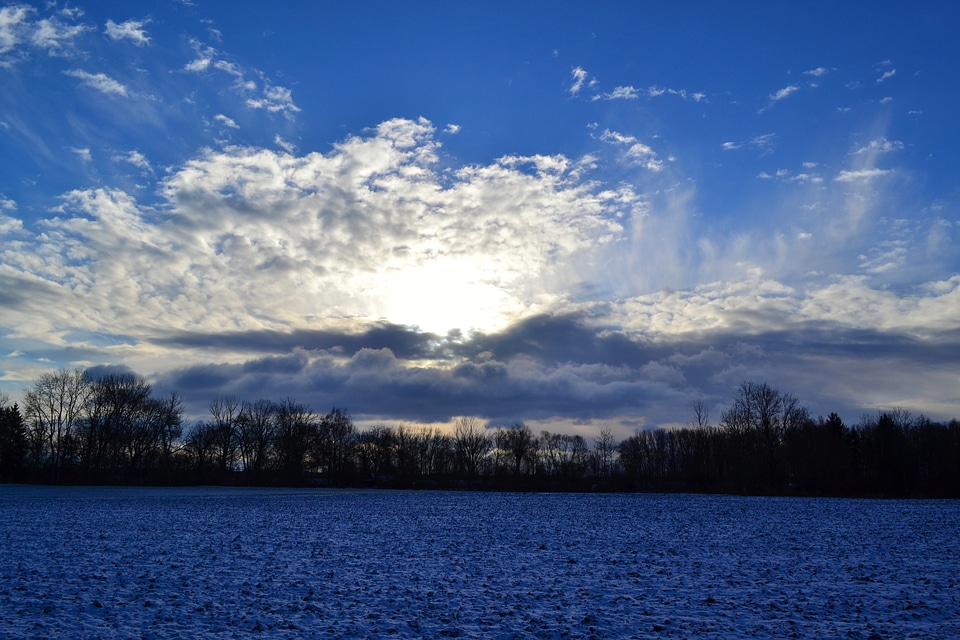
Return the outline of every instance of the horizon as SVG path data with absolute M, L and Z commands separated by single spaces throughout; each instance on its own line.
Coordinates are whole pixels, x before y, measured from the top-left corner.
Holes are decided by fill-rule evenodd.
M 447 424 L 457 416 L 588 436 L 608 427 L 620 439 L 642 429 L 687 425 L 693 402 L 704 401 L 715 423 L 742 381 L 762 381 L 797 398 L 815 416 L 837 413 L 851 426 L 860 415 L 899 408 L 940 421 L 960 418 L 960 227 L 957 147 L 960 131 L 951 106 L 960 81 L 960 7 L 948 2 L 854 6 L 776 4 L 759 13 L 750 6 L 533 3 L 312 5 L 173 1 L 165 3 L 0 3 L 0 386 L 14 401 L 44 371 L 74 367 L 137 372 L 159 392 L 178 391 L 189 415 L 202 415 L 217 396 L 299 400 L 319 412 L 344 406 L 359 423 Z

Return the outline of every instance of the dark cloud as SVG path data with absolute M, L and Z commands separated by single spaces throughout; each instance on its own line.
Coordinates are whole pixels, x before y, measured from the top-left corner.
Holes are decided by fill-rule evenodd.
M 436 337 L 394 327 L 357 336 L 311 333 L 323 347 L 313 350 L 300 347 L 301 341 L 287 354 L 254 359 L 241 364 L 193 367 L 170 374 L 161 381 L 164 387 L 176 389 L 201 413 L 215 395 L 232 394 L 245 399 L 295 397 L 322 411 L 334 406 L 347 407 L 360 420 L 428 422 L 445 421 L 456 415 L 476 415 L 497 424 L 560 418 L 571 422 L 630 417 L 623 429 L 687 422 L 693 400 L 706 399 L 715 423 L 737 385 L 744 380 L 762 380 L 797 396 L 816 415 L 837 411 L 853 422 L 863 410 L 865 399 L 850 394 L 861 388 L 848 382 L 859 374 L 867 386 L 894 362 L 923 369 L 956 365 L 960 332 L 947 332 L 934 341 L 901 334 L 856 330 L 833 330 L 825 326 L 755 334 L 721 334 L 684 341 L 632 341 L 623 334 L 589 327 L 582 316 L 543 316 L 524 321 L 496 335 L 473 334 L 460 341 L 447 342 L 445 348 L 461 357 L 451 366 L 411 366 L 410 359 L 436 351 Z M 282 349 L 286 338 L 256 333 L 256 339 L 243 342 Z M 387 342 L 406 349 L 402 358 L 385 346 Z
M 299 330 L 286 332 L 262 330 L 241 332 L 208 333 L 180 332 L 152 339 L 152 343 L 164 346 L 260 353 L 287 353 L 296 348 L 301 348 L 308 351 L 329 351 L 353 354 L 365 349 L 388 349 L 401 359 L 414 359 L 437 356 L 439 338 L 433 334 L 423 333 L 411 328 L 388 323 L 378 323 L 358 332 L 341 332 L 326 330 Z

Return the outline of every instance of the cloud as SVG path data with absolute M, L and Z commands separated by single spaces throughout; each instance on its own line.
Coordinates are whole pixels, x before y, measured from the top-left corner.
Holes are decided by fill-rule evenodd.
M 104 73 L 90 73 L 79 69 L 65 70 L 64 75 L 76 78 L 84 85 L 108 95 L 115 95 L 125 97 L 129 95 L 127 87 Z
M 878 154 L 889 153 L 893 151 L 901 150 L 905 147 L 901 141 L 891 141 L 883 137 L 871 141 L 866 145 L 852 152 L 853 155 L 866 154 Z
M 264 109 L 272 113 L 283 112 L 292 113 L 301 111 L 293 101 L 291 91 L 287 88 L 276 86 L 266 86 L 258 97 L 247 98 L 246 103 L 248 107 L 255 109 Z
M 623 156 L 629 163 L 641 166 L 653 172 L 661 172 L 664 167 L 663 161 L 657 158 L 656 152 L 649 146 L 638 141 L 635 137 L 624 135 L 606 128 L 600 136 L 600 140 L 614 145 L 626 146 Z
M 828 70 L 823 67 L 819 67 L 807 71 L 803 71 L 804 75 L 808 75 L 819 78 L 827 74 Z
M 132 150 L 127 153 L 120 155 L 116 155 L 112 158 L 114 162 L 126 162 L 142 170 L 148 174 L 152 174 L 153 170 L 148 160 L 143 154 L 136 150 Z
M 328 154 L 296 155 L 245 146 L 207 151 L 168 174 L 159 191 L 167 204 L 158 212 L 118 189 L 81 189 L 67 193 L 56 217 L 42 222 L 43 232 L 31 254 L 42 262 L 29 269 L 62 287 L 63 308 L 72 310 L 22 330 L 56 336 L 69 327 L 123 335 L 135 316 L 138 336 L 188 325 L 197 330 L 228 327 L 250 330 L 272 327 L 303 328 L 350 318 L 394 318 L 445 334 L 448 329 L 499 326 L 552 300 L 580 275 L 575 267 L 581 255 L 615 241 L 637 197 L 626 190 L 599 189 L 578 177 L 579 164 L 561 156 L 506 156 L 487 166 L 466 166 L 446 175 L 435 174 L 438 146 L 433 125 L 427 121 L 388 120 L 366 137 L 349 137 Z M 121 159 L 139 165 L 142 158 L 128 154 Z M 85 301 L 78 312 L 74 294 Z
M 879 84 L 883 82 L 896 75 L 896 69 L 891 69 L 885 72 L 878 78 L 877 77 L 876 83 Z
M 770 95 L 769 98 L 771 102 L 777 102 L 782 100 L 788 97 L 800 89 L 798 85 L 789 85 L 781 89 L 774 94 Z
M 256 110 L 264 110 L 270 113 L 281 113 L 289 117 L 301 110 L 294 102 L 290 89 L 273 84 L 265 74 L 256 69 L 249 69 L 235 62 L 223 59 L 220 52 L 214 48 L 205 45 L 194 39 L 191 44 L 198 56 L 183 67 L 184 71 L 191 73 L 203 73 L 213 70 L 224 73 L 233 79 L 233 90 L 243 96 L 245 107 Z
M 217 114 L 219 115 L 214 116 L 214 120 L 229 128 L 236 129 L 240 128 L 238 124 L 232 119 L 222 114 Z
M 149 23 L 149 19 L 141 21 L 131 20 L 118 24 L 108 19 L 105 28 L 105 34 L 113 41 L 128 40 L 139 46 L 150 45 L 150 38 L 142 27 Z
M 92 162 L 92 155 L 91 151 L 89 147 L 85 147 L 81 148 L 71 147 L 70 149 L 82 162 L 87 163 Z
M 90 28 L 83 25 L 67 25 L 54 18 L 50 19 L 43 19 L 37 22 L 31 38 L 32 44 L 37 47 L 46 50 L 50 56 L 68 56 L 73 54 L 74 50 L 73 40 Z
M 618 100 L 622 99 L 629 100 L 637 99 L 639 96 L 639 92 L 634 86 L 618 86 L 611 92 L 597 95 L 592 98 L 594 100 Z
M 32 7 L 17 5 L 0 7 L 0 55 L 6 54 L 15 48 L 25 35 L 25 28 L 29 15 L 35 11 Z
M 190 72 L 199 73 L 207 70 L 213 61 L 211 57 L 199 57 L 185 65 L 184 69 Z
M 284 139 L 278 134 L 274 138 L 274 143 L 288 153 L 291 154 L 295 153 L 297 147 L 292 143 Z
M 573 81 L 568 91 L 573 95 L 577 95 L 580 92 L 587 77 L 587 73 L 583 68 L 578 66 L 573 69 L 571 73 Z
M 453 124 L 452 123 L 447 125 L 444 129 L 444 133 L 451 135 L 455 135 L 459 133 L 461 129 L 461 125 Z
M 658 97 L 664 95 L 670 95 L 677 96 L 685 100 L 691 100 L 695 102 L 700 102 L 706 99 L 706 94 L 702 92 L 688 92 L 684 89 L 663 88 L 655 86 L 651 86 L 647 90 L 646 94 L 650 97 Z
M 359 419 L 443 422 L 459 414 L 477 415 L 495 424 L 526 420 L 578 419 L 589 422 L 641 416 L 649 425 L 668 424 L 683 418 L 676 413 L 699 396 L 721 403 L 742 379 L 764 379 L 786 390 L 809 389 L 803 378 L 829 370 L 836 383 L 829 397 L 807 392 L 801 399 L 816 415 L 837 411 L 852 418 L 880 392 L 895 388 L 897 375 L 887 364 L 892 361 L 932 382 L 940 393 L 944 380 L 925 372 L 956 366 L 944 345 L 960 346 L 960 334 L 948 313 L 960 298 L 960 279 L 942 282 L 915 300 L 868 288 L 861 279 L 850 278 L 802 293 L 771 281 L 705 285 L 688 292 L 635 297 L 583 313 L 546 314 L 530 317 L 496 333 L 475 333 L 465 339 L 445 340 L 390 326 L 374 329 L 381 334 L 261 335 L 222 335 L 223 344 L 260 344 L 265 351 L 234 363 L 180 367 L 161 376 L 161 384 L 184 391 L 187 402 L 202 407 L 217 393 L 235 393 L 244 397 L 277 397 L 292 394 L 321 407 L 348 406 Z M 215 337 L 180 335 L 190 349 L 201 347 Z M 445 360 L 446 366 L 421 366 L 424 359 Z M 916 326 L 926 327 L 922 336 L 913 332 Z M 621 438 L 632 430 L 624 423 Z M 938 318 L 931 326 L 924 315 Z
M 870 180 L 891 174 L 893 170 L 888 170 L 876 168 L 867 168 L 869 169 L 851 170 L 842 170 L 834 181 L 850 183 Z
M 769 151 L 774 145 L 776 134 L 770 133 L 756 136 L 745 142 L 738 142 L 728 141 L 721 144 L 721 149 L 726 151 L 737 150 L 747 147 L 751 147 L 759 150 L 763 152 Z

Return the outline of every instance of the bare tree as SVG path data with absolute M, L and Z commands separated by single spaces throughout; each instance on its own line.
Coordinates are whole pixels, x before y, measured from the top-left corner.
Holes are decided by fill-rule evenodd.
M 602 478 L 610 478 L 613 474 L 617 447 L 615 439 L 611 431 L 607 426 L 600 429 L 599 437 L 594 439 L 594 455 L 596 463 L 596 474 Z
M 734 440 L 734 445 L 737 449 L 734 463 L 742 468 L 744 484 L 757 484 L 765 481 L 771 488 L 778 481 L 785 435 L 789 429 L 796 427 L 809 418 L 807 410 L 801 406 L 795 397 L 772 388 L 765 383 L 743 382 L 738 389 L 732 407 L 722 414 L 721 423 L 723 428 Z M 750 464 L 751 458 L 759 463 L 759 467 Z
M 510 463 L 510 471 L 513 476 L 520 476 L 522 472 L 526 474 L 532 473 L 536 467 L 537 441 L 529 427 L 522 422 L 513 425 L 499 433 L 502 441 L 497 443 L 498 449 L 502 449 Z
M 186 436 L 185 443 L 185 449 L 192 459 L 197 472 L 202 479 L 211 469 L 216 437 L 216 428 L 213 423 L 206 421 L 198 421 L 191 427 Z
M 72 455 L 75 444 L 75 432 L 91 393 L 91 386 L 81 369 L 61 369 L 57 371 L 42 374 L 25 395 L 25 411 L 34 466 L 38 469 L 46 462 L 58 471 L 62 470 Z
M 276 430 L 275 414 L 276 410 L 274 403 L 265 399 L 261 399 L 252 403 L 244 402 L 237 422 L 237 439 L 243 470 L 255 479 L 267 467 Z
M 705 429 L 709 427 L 709 411 L 703 399 L 698 399 L 692 402 L 693 415 L 694 414 L 691 426 L 696 429 Z
M 314 456 L 320 471 L 327 474 L 333 482 L 340 484 L 345 482 L 349 473 L 357 438 L 357 431 L 347 410 L 335 407 L 319 421 L 317 438 Z
M 233 466 L 236 454 L 238 423 L 242 406 L 240 400 L 234 396 L 222 396 L 212 401 L 210 405 L 210 411 L 214 433 L 214 444 L 216 451 L 217 464 L 219 472 L 223 474 Z
M 297 402 L 291 398 L 285 398 L 276 404 L 275 410 L 276 428 L 275 436 L 278 467 L 287 482 L 299 483 L 303 472 L 307 469 L 307 454 L 313 449 L 317 431 L 317 419 L 308 406 Z
M 485 459 L 491 448 L 491 441 L 479 419 L 471 417 L 460 417 L 454 423 L 454 447 L 456 464 L 459 471 L 468 477 L 473 478 L 479 475 Z

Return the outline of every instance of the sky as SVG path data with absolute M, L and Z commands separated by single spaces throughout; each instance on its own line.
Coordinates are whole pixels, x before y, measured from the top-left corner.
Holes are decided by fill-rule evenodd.
M 953 2 L 793 3 L 480 2 L 132 1 L 0 2 L 0 388 L 15 401 L 39 375 L 65 366 L 135 371 L 161 392 L 178 391 L 190 416 L 202 417 L 214 397 L 296 399 L 319 411 L 345 406 L 360 424 L 447 424 L 456 416 L 585 435 L 687 425 L 694 401 L 704 401 L 715 425 L 742 381 L 763 381 L 798 398 L 815 416 L 836 412 L 848 423 L 895 407 L 943 421 L 960 417 L 960 118 L 960 6 Z

